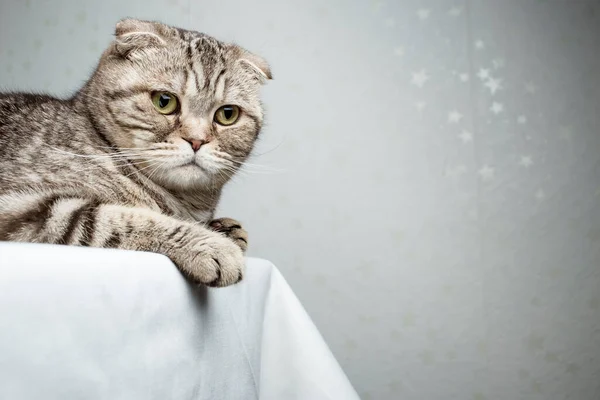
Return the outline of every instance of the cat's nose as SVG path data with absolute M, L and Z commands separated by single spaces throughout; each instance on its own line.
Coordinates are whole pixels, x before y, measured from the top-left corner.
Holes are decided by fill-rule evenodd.
M 203 145 L 207 143 L 207 142 L 203 140 L 193 139 L 186 139 L 184 138 L 191 146 L 194 152 L 197 152 L 200 148 Z

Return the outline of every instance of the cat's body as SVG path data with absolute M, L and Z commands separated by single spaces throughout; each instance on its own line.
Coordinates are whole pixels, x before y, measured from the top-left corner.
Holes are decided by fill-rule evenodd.
M 148 21 L 124 20 L 117 24 L 115 40 L 105 52 L 95 73 L 85 86 L 71 99 L 61 100 L 47 96 L 15 93 L 0 94 L 0 240 L 117 248 L 157 252 L 169 256 L 182 272 L 197 282 L 221 287 L 239 281 L 243 274 L 243 253 L 247 244 L 247 235 L 235 220 L 227 219 L 212 220 L 222 187 L 249 155 L 261 127 L 263 115 L 258 95 L 258 87 L 271 73 L 262 59 L 234 45 L 224 44 L 204 35 Z

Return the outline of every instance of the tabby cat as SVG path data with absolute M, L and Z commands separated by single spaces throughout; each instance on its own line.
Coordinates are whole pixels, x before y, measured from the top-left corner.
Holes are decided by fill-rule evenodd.
M 202 33 L 181 29 L 151 21 L 125 19 L 117 22 L 114 40 L 104 52 L 93 75 L 73 97 L 63 100 L 44 95 L 19 93 L 0 93 L 0 240 L 114 248 L 155 252 L 168 256 L 191 281 L 211 286 L 226 286 L 240 281 L 243 276 L 247 234 L 237 221 L 228 218 L 212 219 L 223 187 L 249 156 L 262 125 L 263 111 L 259 96 L 260 85 L 271 78 L 270 68 L 262 58 L 234 44 L 224 43 Z

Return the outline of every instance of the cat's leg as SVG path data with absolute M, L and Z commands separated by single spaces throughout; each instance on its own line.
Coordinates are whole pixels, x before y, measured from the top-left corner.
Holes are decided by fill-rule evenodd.
M 13 194 L 0 196 L 0 240 L 113 248 L 154 252 L 166 255 L 174 262 L 185 275 L 195 282 L 213 286 L 225 286 L 236 283 L 242 279 L 244 266 L 243 254 L 239 246 L 222 234 L 198 225 L 178 220 L 148 209 L 102 203 L 94 199 L 52 194 Z
M 222 233 L 229 238 L 235 242 L 242 250 L 245 254 L 248 246 L 248 235 L 246 230 L 242 227 L 240 222 L 231 218 L 219 218 L 213 220 L 209 223 L 209 227 L 218 232 Z

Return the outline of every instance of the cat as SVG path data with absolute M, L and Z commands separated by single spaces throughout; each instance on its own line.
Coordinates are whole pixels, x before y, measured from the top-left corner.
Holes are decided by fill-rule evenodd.
M 91 78 L 70 99 L 59 99 L 45 95 L 22 93 L 0 93 L 0 240 L 147 251 L 167 255 L 192 282 L 213 287 L 232 285 L 243 279 L 248 235 L 238 221 L 228 218 L 214 219 L 214 213 L 223 187 L 250 155 L 263 123 L 264 111 L 259 97 L 260 87 L 272 77 L 269 65 L 263 58 L 235 44 L 225 43 L 203 33 L 181 29 L 158 22 L 126 18 L 116 24 L 113 41 L 103 53 Z

